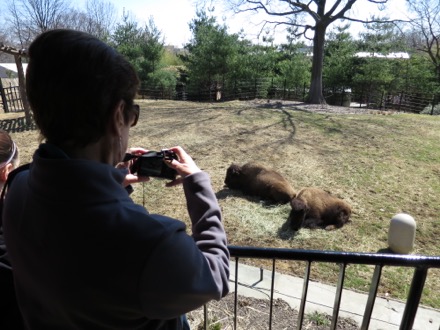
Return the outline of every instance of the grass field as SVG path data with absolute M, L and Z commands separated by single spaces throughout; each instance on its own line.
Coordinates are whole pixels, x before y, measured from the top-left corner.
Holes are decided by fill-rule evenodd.
M 387 247 L 389 220 L 397 213 L 403 212 L 411 214 L 418 221 L 414 254 L 440 255 L 440 245 L 438 241 L 440 234 L 440 117 L 405 114 L 382 115 L 376 114 L 352 114 L 348 115 L 308 112 L 294 106 L 273 106 L 263 103 L 237 101 L 211 104 L 184 102 L 139 100 L 141 113 L 138 125 L 131 130 L 131 146 L 142 146 L 152 150 L 181 145 L 191 154 L 201 168 L 211 175 L 213 186 L 222 208 L 229 244 L 246 246 L 277 247 L 362 252 L 376 252 Z M 332 231 L 301 229 L 297 234 L 284 228 L 290 205 L 270 206 L 225 188 L 223 182 L 227 167 L 233 162 L 241 164 L 253 160 L 267 164 L 282 173 L 296 189 L 313 186 L 328 190 L 347 201 L 353 207 L 352 222 L 340 229 Z M 165 188 L 163 180 L 153 180 L 147 183 L 137 185 L 133 198 L 153 213 L 160 213 L 183 220 L 190 224 L 181 187 Z M 413 270 L 402 268 L 384 268 L 379 294 L 405 300 Z M 348 266 L 345 287 L 367 292 L 374 268 L 360 266 Z M 440 309 L 440 270 L 429 272 L 422 304 Z M 35 130 L 12 133 L 19 146 L 23 163 L 31 160 L 32 153 L 38 144 L 38 134 Z M 338 267 L 326 264 L 315 264 L 312 269 L 312 279 L 336 284 Z M 303 276 L 304 264 L 286 261 L 278 266 L 278 271 Z

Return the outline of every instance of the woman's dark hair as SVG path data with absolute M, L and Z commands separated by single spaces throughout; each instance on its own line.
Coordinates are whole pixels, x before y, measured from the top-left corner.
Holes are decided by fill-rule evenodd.
M 26 91 L 35 121 L 46 140 L 59 145 L 82 146 L 95 142 L 104 134 L 113 109 L 121 100 L 125 101 L 125 108 L 130 109 L 133 105 L 133 100 L 136 94 L 139 82 L 136 72 L 129 62 L 125 59 L 111 47 L 100 40 L 86 33 L 72 30 L 58 29 L 44 32 L 33 41 L 28 50 L 29 58 L 26 74 Z

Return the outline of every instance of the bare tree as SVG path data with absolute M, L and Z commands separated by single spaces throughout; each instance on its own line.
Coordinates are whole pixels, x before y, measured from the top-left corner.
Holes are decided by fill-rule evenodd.
M 390 22 L 384 19 L 374 18 L 363 20 L 350 16 L 350 11 L 356 2 L 370 3 L 377 4 L 382 10 L 389 0 L 335 0 L 331 1 L 323 0 L 266 0 L 262 1 L 252 0 L 224 0 L 235 13 L 252 12 L 263 12 L 269 17 L 273 17 L 274 20 L 265 20 L 264 26 L 278 26 L 282 25 L 289 26 L 291 31 L 298 37 L 303 36 L 313 41 L 313 53 L 311 82 L 308 102 L 316 104 L 325 103 L 322 91 L 322 75 L 325 37 L 327 29 L 330 25 L 336 21 L 343 20 L 362 23 L 383 22 Z M 202 0 L 202 4 L 208 2 Z
M 440 85 L 440 5 L 438 0 L 413 0 L 409 2 L 409 8 L 415 15 L 410 24 L 411 24 L 413 30 L 411 35 L 413 46 L 417 49 L 427 54 L 433 65 L 436 75 L 437 81 Z
M 115 6 L 110 2 L 106 2 L 98 0 L 88 0 L 86 3 L 86 10 L 88 18 L 88 25 L 85 31 L 89 33 L 94 35 L 102 40 L 107 40 L 114 28 L 116 23 L 117 12 Z
M 22 47 L 26 47 L 33 38 L 40 33 L 48 30 L 62 26 L 62 19 L 63 15 L 69 8 L 68 0 L 10 0 L 8 4 L 9 15 L 7 19 L 11 24 L 15 32 L 15 36 L 19 41 Z
M 108 41 L 111 34 L 114 29 L 116 22 L 117 11 L 113 4 L 109 2 L 105 2 L 98 0 L 90 0 L 85 3 L 85 10 L 71 8 L 62 14 L 62 27 L 83 31 L 91 34 L 102 40 Z
M 2 27 L 4 26 L 0 26 L 0 45 L 9 45 L 14 46 L 10 40 L 9 37 L 5 32 L 6 30 Z M 0 63 L 3 62 L 10 62 L 14 61 L 14 59 L 13 55 L 2 51 L 0 51 Z
M 108 40 L 111 33 L 114 28 L 117 14 L 114 6 L 111 2 L 107 2 L 100 0 L 87 0 L 85 3 L 85 10 L 74 8 L 70 6 L 70 0 L 8 0 L 8 14 L 6 17 L 13 38 L 24 48 L 40 33 L 50 29 L 59 28 L 69 28 L 84 31 L 94 35 L 103 40 Z
M 87 31 L 87 27 L 89 26 L 89 17 L 85 11 L 79 9 L 71 8 L 71 9 L 62 14 L 62 23 L 61 28 L 68 28 L 70 29 Z
M 20 13 L 16 4 L 14 1 L 10 2 L 8 7 L 10 16 L 6 16 L 6 21 L 9 25 L 10 37 L 23 48 L 29 44 L 32 39 L 30 32 L 26 27 L 27 23 L 26 25 L 20 17 Z

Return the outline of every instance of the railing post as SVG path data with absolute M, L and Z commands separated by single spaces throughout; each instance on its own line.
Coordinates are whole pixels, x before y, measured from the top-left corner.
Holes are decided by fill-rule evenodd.
M 234 302 L 234 325 L 233 329 L 236 330 L 237 328 L 237 313 L 238 295 L 238 267 L 239 259 L 237 256 L 235 259 L 235 283 Z
M 310 277 L 311 263 L 312 262 L 308 261 L 304 278 L 303 290 L 302 294 L 300 307 L 298 313 L 298 315 L 297 330 L 301 330 L 303 322 L 305 307 L 307 295 L 309 282 Z
M 404 311 L 401 324 L 400 326 L 400 330 L 411 330 L 413 326 L 417 311 L 419 305 L 425 282 L 427 275 L 427 268 L 415 268 L 414 274 L 411 285 Z
M 370 290 L 365 310 L 363 319 L 362 324 L 360 329 L 363 330 L 368 330 L 369 325 L 371 318 L 372 312 L 374 305 L 377 292 L 381 276 L 382 266 L 378 264 L 375 268 L 370 288 Z
M 208 328 L 208 309 L 206 303 L 203 307 L 204 311 L 204 328 L 202 329 L 207 330 Z
M 273 329 L 272 328 L 272 324 L 273 308 L 274 291 L 275 275 L 275 264 L 276 260 L 275 258 L 273 259 L 272 270 L 271 289 L 270 303 L 270 307 L 269 324 L 269 330 Z
M 340 263 L 340 270 L 339 275 L 334 304 L 333 311 L 332 321 L 330 329 L 335 330 L 337 327 L 338 318 L 339 314 L 340 304 L 342 296 L 342 292 L 344 283 L 345 275 L 346 264 L 342 263 L 341 265 Z

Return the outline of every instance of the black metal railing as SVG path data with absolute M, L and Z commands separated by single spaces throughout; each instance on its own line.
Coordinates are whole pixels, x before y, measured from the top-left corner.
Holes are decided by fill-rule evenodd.
M 427 276 L 429 268 L 440 268 L 440 256 L 406 255 L 387 253 L 362 253 L 327 251 L 291 249 L 229 246 L 231 259 L 235 259 L 235 272 L 234 313 L 233 328 L 237 329 L 238 276 L 240 259 L 267 259 L 272 260 L 272 272 L 268 329 L 272 329 L 273 302 L 274 298 L 275 266 L 277 261 L 283 260 L 306 261 L 306 266 L 303 287 L 298 315 L 297 329 L 302 329 L 304 318 L 304 314 L 310 278 L 310 271 L 312 263 L 318 262 L 339 264 L 339 274 L 334 301 L 331 325 L 330 329 L 336 329 L 337 325 L 345 276 L 346 265 L 353 264 L 370 265 L 375 267 L 371 282 L 370 289 L 360 330 L 365 330 L 369 328 L 370 321 L 377 294 L 377 290 L 381 279 L 382 270 L 384 266 L 396 266 L 413 268 L 414 272 L 400 325 L 400 330 L 411 330 L 413 326 Z M 208 326 L 207 314 L 208 305 L 204 306 L 204 329 Z

